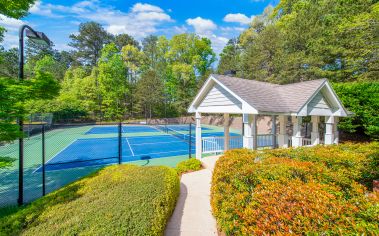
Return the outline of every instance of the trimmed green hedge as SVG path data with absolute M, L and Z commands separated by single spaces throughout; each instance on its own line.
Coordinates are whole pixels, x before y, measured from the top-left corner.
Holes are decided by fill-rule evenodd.
M 375 142 L 368 144 L 350 144 L 327 146 L 319 146 L 311 148 L 280 149 L 257 152 L 243 149 L 230 151 L 220 158 L 216 164 L 212 179 L 211 200 L 212 209 L 220 229 L 228 235 L 267 235 L 271 234 L 318 235 L 379 235 L 379 194 L 372 193 L 370 188 L 373 179 L 379 178 L 379 143 Z
M 179 163 L 178 164 L 176 167 L 176 171 L 177 171 L 179 175 L 181 175 L 185 173 L 196 171 L 202 169 L 202 164 L 200 160 L 193 158 L 186 160 Z
M 348 110 L 354 112 L 354 116 L 347 118 L 342 118 L 339 124 L 339 129 L 340 129 L 346 132 L 353 133 L 357 132 L 365 134 L 373 139 L 379 139 L 379 82 L 373 82 L 361 82 L 341 83 L 337 83 L 333 84 L 333 87 L 336 92 L 344 105 Z
M 75 182 L 36 201 L 14 212 L 0 218 L 0 225 L 1 235 L 15 235 L 19 234 L 28 235 L 115 235 L 163 235 L 166 224 L 175 207 L 180 185 L 179 178 L 175 170 L 168 167 L 139 167 L 131 165 L 119 165 L 107 167 L 87 177 Z

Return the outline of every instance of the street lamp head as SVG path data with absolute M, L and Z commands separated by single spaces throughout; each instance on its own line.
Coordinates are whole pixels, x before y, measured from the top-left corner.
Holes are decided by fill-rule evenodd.
M 44 44 L 48 46 L 52 45 L 51 44 L 51 42 L 47 36 L 42 32 L 35 31 L 33 32 L 32 30 L 26 29 L 26 36 L 31 40 L 36 43 L 40 44 Z

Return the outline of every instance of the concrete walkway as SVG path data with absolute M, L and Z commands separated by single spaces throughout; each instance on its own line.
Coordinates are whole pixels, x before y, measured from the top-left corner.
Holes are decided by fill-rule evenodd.
M 203 165 L 206 169 L 182 175 L 181 179 L 180 194 L 175 210 L 166 228 L 165 235 L 168 236 L 200 236 L 217 235 L 217 231 L 216 222 L 211 212 L 210 199 L 210 192 L 212 172 L 216 161 L 219 157 L 208 157 L 202 159 Z

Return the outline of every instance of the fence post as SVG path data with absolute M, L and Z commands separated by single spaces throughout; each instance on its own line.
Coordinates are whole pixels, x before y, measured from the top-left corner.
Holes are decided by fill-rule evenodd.
M 43 123 L 42 128 L 42 195 L 45 196 L 46 192 L 46 186 L 45 169 L 45 126 Z
M 19 181 L 18 201 L 18 205 L 23 205 L 23 182 L 24 156 L 24 148 L 23 150 L 24 145 L 23 134 L 24 136 L 23 123 L 22 117 L 19 117 L 18 119 L 19 125 L 19 129 L 22 136 L 19 139 Z
M 122 152 L 122 124 L 123 123 L 119 122 L 118 127 L 118 164 L 121 164 Z
M 189 127 L 189 158 L 191 158 L 191 152 L 192 138 L 192 131 L 191 127 L 192 129 L 191 124 L 190 122 Z

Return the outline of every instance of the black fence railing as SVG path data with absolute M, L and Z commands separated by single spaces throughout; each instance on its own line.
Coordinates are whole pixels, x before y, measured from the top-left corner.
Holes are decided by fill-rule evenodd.
M 23 143 L 23 155 L 19 160 L 19 140 L 9 143 L 0 143 L 0 160 L 12 160 L 4 167 L 0 167 L 0 208 L 19 203 L 17 202 L 27 203 L 47 194 L 89 174 L 107 165 L 134 162 L 141 165 L 147 164 L 153 159 L 159 160 L 163 157 L 172 157 L 172 161 L 177 157 L 190 157 L 194 150 L 192 131 L 193 126 L 187 124 L 183 125 L 171 125 L 164 124 L 165 128 L 157 129 L 158 125 L 124 124 L 120 123 L 83 125 L 77 124 L 64 124 L 47 126 L 42 124 L 28 124 L 28 131 L 33 130 L 25 136 Z M 18 168 L 21 160 L 23 164 L 22 169 Z M 21 183 L 22 189 L 18 190 Z M 22 171 L 21 179 L 19 178 Z

